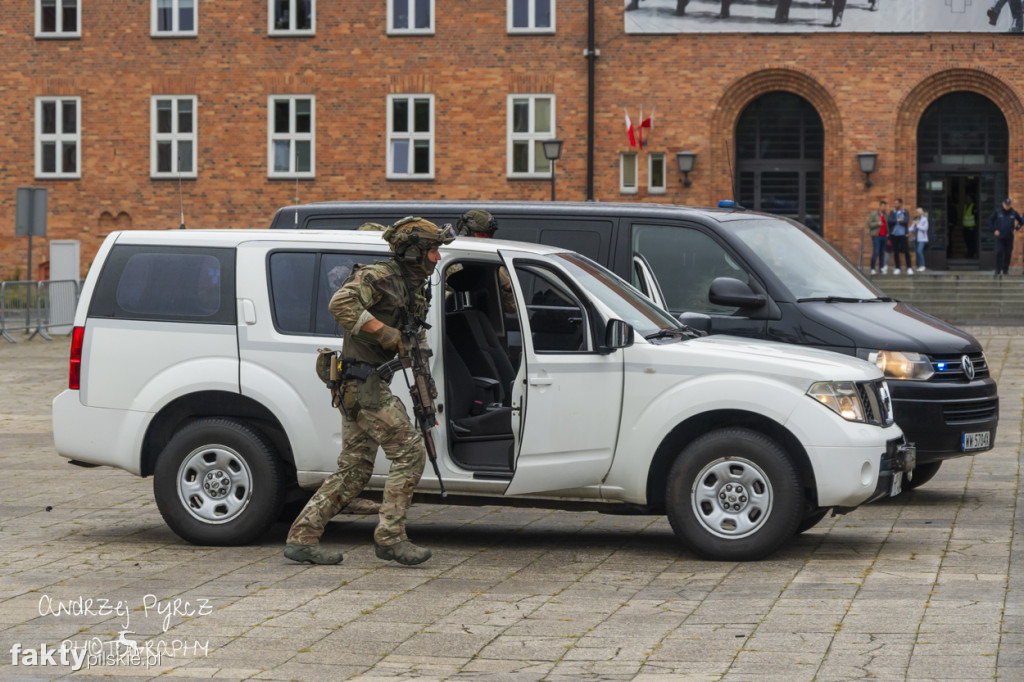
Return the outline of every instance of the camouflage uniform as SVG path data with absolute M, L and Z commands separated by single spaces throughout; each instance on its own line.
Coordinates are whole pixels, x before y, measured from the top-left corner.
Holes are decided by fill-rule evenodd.
M 327 478 L 302 511 L 289 530 L 288 545 L 313 546 L 319 542 L 328 521 L 350 500 L 359 495 L 371 477 L 378 447 L 382 448 L 391 464 L 373 540 L 378 548 L 388 548 L 408 540 L 405 529 L 406 513 L 424 468 L 426 453 L 422 435 L 412 422 L 402 402 L 394 395 L 376 370 L 363 381 L 348 377 L 342 396 L 343 443 L 337 470 Z M 359 267 L 332 297 L 328 308 L 345 331 L 341 357 L 364 368 L 374 368 L 395 358 L 396 351 L 386 349 L 375 334 L 365 331 L 364 324 L 371 317 L 392 328 L 401 328 L 403 306 L 416 320 L 423 320 L 429 308 L 427 275 L 420 264 L 399 263 L 396 259 Z M 420 348 L 426 349 L 425 334 L 419 329 Z M 436 232 L 441 232 L 431 223 L 422 221 Z

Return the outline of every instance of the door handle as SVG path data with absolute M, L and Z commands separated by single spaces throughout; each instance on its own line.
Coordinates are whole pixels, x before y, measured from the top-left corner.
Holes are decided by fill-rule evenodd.
M 530 385 L 538 386 L 542 386 L 551 385 L 554 381 L 549 377 L 532 377 L 528 380 Z

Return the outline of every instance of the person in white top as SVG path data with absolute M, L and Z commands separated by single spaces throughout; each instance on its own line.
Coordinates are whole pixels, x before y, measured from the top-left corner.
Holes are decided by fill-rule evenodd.
M 915 212 L 916 214 L 909 229 L 909 235 L 915 244 L 917 271 L 920 272 L 925 270 L 925 263 L 924 250 L 928 240 L 929 224 L 927 215 L 922 208 L 918 207 Z M 908 274 L 912 274 L 913 270 L 908 267 Z

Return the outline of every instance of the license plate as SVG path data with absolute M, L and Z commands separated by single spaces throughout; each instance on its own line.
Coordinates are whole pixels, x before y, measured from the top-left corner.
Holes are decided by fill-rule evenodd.
M 904 475 L 902 471 L 894 471 L 893 476 L 890 493 L 891 498 L 899 495 L 902 491 L 902 484 Z
M 968 451 L 990 447 L 990 431 L 966 433 L 962 434 L 962 451 Z

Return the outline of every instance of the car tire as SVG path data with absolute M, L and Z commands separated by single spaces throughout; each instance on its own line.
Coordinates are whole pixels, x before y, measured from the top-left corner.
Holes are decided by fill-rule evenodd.
M 912 478 L 904 477 L 903 486 L 904 490 L 915 489 L 932 480 L 941 466 L 942 462 L 941 461 L 930 462 L 916 465 L 912 472 Z
M 222 418 L 210 418 L 195 421 L 177 431 L 159 456 L 154 473 L 154 494 L 158 508 L 168 526 L 180 537 L 194 544 L 224 546 L 249 544 L 266 532 L 279 516 L 283 502 L 284 482 L 283 467 L 271 444 L 261 433 L 244 423 Z
M 731 427 L 710 432 L 689 444 L 677 458 L 670 470 L 667 484 L 666 509 L 669 521 L 677 537 L 692 550 L 703 557 L 718 560 L 745 561 L 762 559 L 793 537 L 803 516 L 804 498 L 799 471 L 782 447 L 766 435 L 747 428 Z
M 798 524 L 795 533 L 800 535 L 814 527 L 823 520 L 830 510 L 827 509 L 820 509 L 804 517 Z

